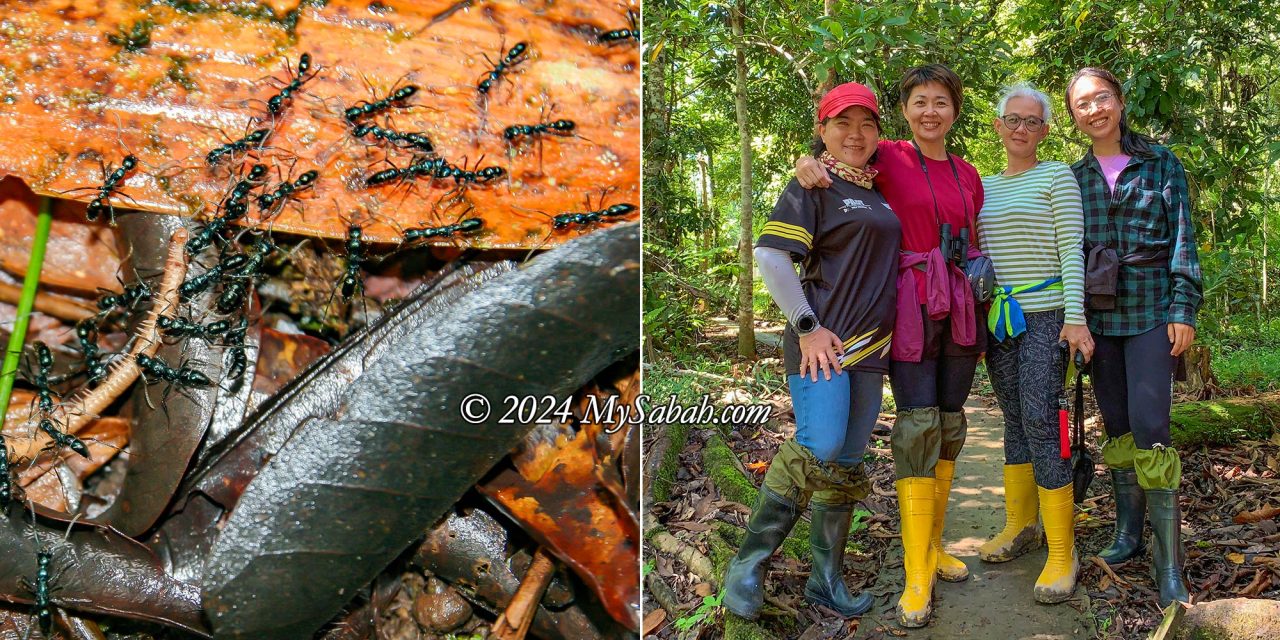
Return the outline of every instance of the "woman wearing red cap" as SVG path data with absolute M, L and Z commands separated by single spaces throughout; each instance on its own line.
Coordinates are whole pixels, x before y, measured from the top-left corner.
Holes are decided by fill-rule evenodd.
M 909 69 L 898 84 L 903 114 L 912 129 L 913 140 L 879 142 L 875 183 L 900 220 L 902 230 L 900 271 L 897 283 L 897 315 L 891 352 L 890 379 L 898 413 L 891 441 L 897 479 L 906 582 L 897 610 L 902 625 L 916 628 L 929 622 L 934 575 L 948 581 L 964 581 L 970 575 L 966 564 L 944 552 L 940 540 L 956 461 L 968 431 L 963 406 L 969 392 L 979 356 L 986 348 L 986 332 L 977 329 L 975 301 L 962 266 L 980 255 L 974 247 L 976 214 L 983 206 L 983 187 L 978 173 L 970 164 L 946 151 L 946 137 L 962 105 L 962 81 L 944 65 L 933 64 Z M 797 180 L 805 187 L 830 185 L 832 181 L 822 163 L 807 156 L 797 162 Z
M 784 358 L 796 420 L 796 436 L 782 445 L 768 469 L 743 542 L 726 575 L 724 605 L 736 615 L 755 619 L 764 600 L 763 585 L 768 561 L 808 505 L 812 506 L 811 541 L 813 566 L 805 591 L 806 599 L 851 617 L 865 613 L 872 605 L 871 594 L 850 595 L 842 577 L 843 557 L 854 503 L 866 496 L 870 488 L 862 467 L 862 457 L 881 405 L 883 375 L 889 371 L 888 352 L 893 332 L 900 225 L 897 217 L 874 187 L 876 172 L 867 166 L 876 152 L 880 129 L 878 106 L 874 94 L 865 86 L 849 82 L 827 93 L 819 104 L 815 156 L 834 177 L 829 189 L 806 191 L 793 179 L 787 186 L 759 237 L 755 253 L 766 286 L 789 320 L 784 337 Z M 798 276 L 792 262 L 802 263 L 803 278 Z

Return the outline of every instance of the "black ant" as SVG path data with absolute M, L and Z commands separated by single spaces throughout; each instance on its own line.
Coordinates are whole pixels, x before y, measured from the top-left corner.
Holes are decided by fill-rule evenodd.
M 522 135 L 528 137 L 550 133 L 561 135 L 570 135 L 576 125 L 573 121 L 562 119 L 553 122 L 525 125 L 511 125 L 504 130 L 503 137 L 509 142 L 513 142 Z
M 39 429 L 44 432 L 51 438 L 53 442 L 50 448 L 68 448 L 85 458 L 90 458 L 89 450 L 82 440 L 75 436 L 58 429 L 54 421 L 48 418 L 42 418 L 38 424 Z
M 213 284 L 223 278 L 225 274 L 241 268 L 248 262 L 249 258 L 245 253 L 235 253 L 227 256 L 204 272 L 185 281 L 179 286 L 179 295 L 181 299 L 187 300 L 206 290 Z
M 274 118 L 282 113 L 291 99 L 293 93 L 299 91 L 304 84 L 315 77 L 316 73 L 312 73 L 308 78 L 307 74 L 311 69 L 311 57 L 309 53 L 303 53 L 300 57 L 296 76 L 282 88 L 280 92 L 267 101 L 268 111 Z
M 115 226 L 115 212 L 109 198 L 118 190 L 121 182 L 139 165 L 139 160 L 131 154 L 124 157 L 119 167 L 109 168 L 103 164 L 101 168 L 104 183 L 99 187 L 85 187 L 70 190 L 64 193 L 87 190 L 98 190 L 98 195 L 89 202 L 86 209 L 86 219 L 91 222 L 97 220 L 104 211 L 108 217 L 108 224 Z
M 389 96 L 373 102 L 362 101 L 362 103 L 348 108 L 344 111 L 344 117 L 349 123 L 354 124 L 364 118 L 381 112 L 396 106 L 403 106 L 404 101 L 413 96 L 420 89 L 415 85 L 406 85 L 392 92 Z
M 236 327 L 229 330 L 226 334 L 224 343 L 228 350 L 228 356 L 227 377 L 234 381 L 230 389 L 232 393 L 236 392 L 242 383 L 247 367 L 247 357 L 245 351 L 245 343 L 248 325 L 248 319 L 242 316 Z
M 362 294 L 364 289 L 363 282 L 360 272 L 361 265 L 368 260 L 365 250 L 362 227 L 351 223 L 348 228 L 346 244 L 346 254 L 344 260 L 344 272 L 340 279 L 340 288 L 344 301 L 348 301 L 358 293 Z
M 97 343 L 97 326 L 89 319 L 85 319 L 78 322 L 75 329 L 77 338 L 84 357 L 84 368 L 90 382 L 96 382 L 106 377 L 108 372 L 106 364 L 101 359 L 100 349 Z
M 449 163 L 442 158 L 435 158 L 418 155 L 410 165 L 402 169 L 394 168 L 377 172 L 367 177 L 364 185 L 369 188 L 389 183 L 398 180 L 406 180 L 421 176 L 432 177 L 446 177 L 445 173 L 450 167 Z
M 356 126 L 352 131 L 352 136 L 358 138 L 371 134 L 373 138 L 395 143 L 404 143 L 410 148 L 416 149 L 427 154 L 434 153 L 434 148 L 432 142 L 425 134 L 413 132 L 401 132 L 366 123 Z
M 227 332 L 230 327 L 230 320 L 218 320 L 205 325 L 183 318 L 177 317 L 161 316 L 158 320 L 158 325 L 163 333 L 169 336 L 181 338 L 199 338 L 211 343 L 216 336 Z
M 54 362 L 52 353 L 46 344 L 40 341 L 35 341 L 33 347 L 37 361 L 37 371 L 32 382 L 37 390 L 37 400 L 39 409 L 42 413 L 49 414 L 53 409 L 54 402 L 50 379 Z
M 142 300 L 149 299 L 153 294 L 145 282 L 139 281 L 132 285 L 125 286 L 120 294 L 109 292 L 98 300 L 97 304 L 101 315 L 106 314 L 118 307 L 126 310 L 131 308 Z
M 196 229 L 188 240 L 185 249 L 188 254 L 194 255 L 199 253 L 216 241 L 225 242 L 221 235 L 229 224 L 246 216 L 249 210 L 246 202 L 251 191 L 265 182 L 265 177 L 269 170 L 265 164 L 254 164 L 246 178 L 237 182 L 230 193 L 219 206 L 221 212 L 204 225 Z
M 212 165 L 218 164 L 225 158 L 237 153 L 242 153 L 248 151 L 252 145 L 259 149 L 271 133 L 270 129 L 262 128 L 253 131 L 242 138 L 222 145 L 210 151 L 206 156 L 207 164 Z
M 297 192 L 314 186 L 319 174 L 317 170 L 309 170 L 301 175 L 297 180 L 291 183 L 287 180 L 278 185 L 274 192 L 258 195 L 257 202 L 262 212 L 280 205 L 288 198 L 294 196 Z
M 493 65 L 493 69 L 485 74 L 484 78 L 477 85 L 478 92 L 482 95 L 487 95 L 495 83 L 501 79 L 503 73 L 523 61 L 523 56 L 527 53 L 529 46 L 527 42 L 517 42 L 498 63 L 494 64 L 485 56 L 486 61 Z
M 403 238 L 405 242 L 412 242 L 417 240 L 453 236 L 451 235 L 476 232 L 483 227 L 484 221 L 479 218 L 467 218 L 457 223 L 436 227 L 407 228 L 403 232 Z
M 547 112 L 555 108 L 544 105 L 543 110 L 543 122 L 532 124 L 518 124 L 509 126 L 504 129 L 503 136 L 509 145 L 516 145 L 523 138 L 536 139 L 538 144 L 539 175 L 542 171 L 543 157 L 542 145 L 544 136 L 551 135 L 564 137 L 573 136 L 576 125 L 573 121 L 565 119 L 559 119 L 552 121 L 545 121 Z M 514 158 L 515 150 L 513 146 L 511 150 Z
M 480 167 L 479 163 L 484 160 L 482 156 L 477 162 L 475 170 L 465 170 L 465 157 L 463 166 L 448 166 L 444 174 L 436 177 L 453 178 L 456 184 L 468 183 L 479 184 L 484 184 L 501 177 L 505 174 L 505 170 L 497 166 Z
M 26 576 L 20 577 L 20 585 L 33 595 L 33 608 L 41 630 L 47 637 L 52 627 L 53 615 L 53 604 L 51 600 L 51 593 L 57 589 L 52 584 L 55 580 L 52 571 L 53 552 L 51 548 L 46 547 L 37 551 L 37 571 L 34 584 Z
M 629 10 L 627 14 L 629 22 L 629 28 L 616 29 L 605 32 L 599 35 L 598 42 L 612 45 L 630 39 L 634 39 L 637 43 L 640 42 L 641 36 L 639 28 L 637 25 L 637 16 L 635 11 Z
M 215 305 L 219 312 L 228 314 L 243 306 L 249 286 L 265 262 L 266 257 L 275 251 L 276 247 L 264 238 L 257 243 L 255 251 L 244 259 L 243 265 L 238 271 L 226 277 L 229 281 L 217 299 Z
M 0 437 L 0 512 L 8 514 L 9 507 L 14 499 L 14 491 L 16 486 L 9 462 L 10 450 L 6 441 Z
M 555 229 L 562 229 L 574 225 L 586 225 L 601 222 L 608 218 L 623 216 L 636 210 L 636 205 L 624 203 L 610 206 L 597 211 L 581 212 L 572 212 L 560 214 L 553 217 L 553 225 Z
M 172 367 L 159 358 L 148 356 L 140 353 L 137 357 L 137 362 L 144 372 L 154 377 L 182 387 L 208 387 L 214 383 L 203 373 L 184 366 Z

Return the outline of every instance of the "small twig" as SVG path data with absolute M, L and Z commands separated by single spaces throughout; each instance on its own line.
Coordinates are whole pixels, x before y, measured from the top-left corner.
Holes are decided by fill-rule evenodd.
M 526 635 L 531 625 L 539 604 L 555 571 L 554 563 L 544 549 L 540 548 L 535 553 L 533 559 L 519 588 L 504 611 L 495 622 L 492 628 L 492 637 L 501 640 L 522 640 Z
M 41 313 L 64 320 L 77 321 L 92 317 L 97 312 L 89 303 L 62 296 L 46 293 L 37 293 L 34 303 L 34 310 Z M 0 282 L 0 302 L 15 304 L 21 300 L 22 288 L 17 285 L 6 282 Z
M 1130 586 L 1130 583 L 1118 576 L 1107 564 L 1107 563 L 1097 556 L 1091 556 L 1090 561 L 1101 569 L 1116 583 L 1126 586 Z

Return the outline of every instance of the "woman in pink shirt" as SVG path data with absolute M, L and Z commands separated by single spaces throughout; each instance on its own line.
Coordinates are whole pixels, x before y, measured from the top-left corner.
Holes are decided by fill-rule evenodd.
M 986 330 L 979 330 L 974 299 L 961 265 L 977 255 L 975 221 L 983 202 L 983 187 L 977 170 L 946 150 L 946 136 L 958 116 L 963 100 L 961 79 L 944 65 L 934 64 L 908 69 L 898 86 L 902 112 L 913 133 L 911 141 L 880 141 L 874 167 L 878 172 L 874 182 L 899 218 L 902 228 L 897 314 L 891 350 L 890 379 L 898 413 L 891 441 L 901 513 L 906 585 L 898 606 L 899 621 L 906 627 L 924 626 L 929 620 L 934 576 L 956 582 L 968 579 L 968 566 L 942 549 L 941 534 L 956 460 L 964 443 L 967 427 L 963 406 L 970 390 L 979 356 L 986 350 Z M 797 178 L 804 187 L 831 185 L 830 178 L 815 158 L 805 157 L 797 161 Z

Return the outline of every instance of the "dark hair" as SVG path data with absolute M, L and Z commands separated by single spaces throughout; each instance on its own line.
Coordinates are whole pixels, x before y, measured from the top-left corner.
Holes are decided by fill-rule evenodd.
M 940 83 L 950 95 L 958 115 L 963 102 L 963 86 L 959 76 L 943 64 L 929 64 L 908 69 L 898 84 L 900 104 L 906 105 L 913 88 L 932 82 Z
M 816 159 L 822 152 L 826 151 L 826 147 L 825 143 L 820 135 L 815 134 L 810 145 L 810 151 L 812 156 Z M 878 147 L 868 159 L 868 165 L 874 164 L 878 158 Z M 874 118 L 878 132 L 883 133 L 879 118 Z M 828 117 L 817 124 L 824 125 L 833 118 Z
M 1130 156 L 1149 157 L 1156 155 L 1150 146 L 1157 142 L 1148 135 L 1134 131 L 1129 127 L 1125 113 L 1122 107 L 1119 121 L 1120 143 L 1123 153 Z M 1067 109 L 1074 119 L 1075 114 L 1071 99 L 1071 92 L 1078 80 L 1086 76 L 1096 78 L 1110 85 L 1117 97 L 1124 101 L 1124 96 L 1120 81 L 1111 73 L 1105 69 L 1093 67 L 1085 67 L 1075 73 L 1069 82 L 1066 90 L 1065 101 Z

